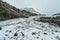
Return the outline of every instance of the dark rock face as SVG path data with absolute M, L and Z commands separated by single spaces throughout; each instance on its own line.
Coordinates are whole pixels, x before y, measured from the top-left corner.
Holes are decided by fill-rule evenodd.
M 0 29 L 1 30 L 2 30 L 1 26 Z
M 60 13 L 56 13 L 58 14 L 52 14 L 55 16 L 56 15 L 60 15 Z
M 41 17 L 37 20 L 35 21 L 44 22 L 53 23 L 58 25 L 59 27 L 60 25 L 60 17 Z
M 25 18 L 29 18 L 27 17 L 38 15 L 36 13 L 32 13 L 24 10 L 21 11 L 21 10 L 15 7 L 10 5 L 7 3 L 0 0 L 0 20 L 5 20 L 15 18 L 20 18 L 18 17 Z

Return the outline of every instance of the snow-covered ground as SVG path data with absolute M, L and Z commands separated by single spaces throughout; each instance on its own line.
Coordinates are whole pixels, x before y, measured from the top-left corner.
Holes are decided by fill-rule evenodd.
M 32 17 L 28 18 L 20 18 L 9 20 L 4 21 L 0 21 L 0 40 L 60 40 L 60 27 L 52 25 L 51 25 L 48 23 L 38 22 L 33 20 L 33 18 L 37 18 L 35 17 Z

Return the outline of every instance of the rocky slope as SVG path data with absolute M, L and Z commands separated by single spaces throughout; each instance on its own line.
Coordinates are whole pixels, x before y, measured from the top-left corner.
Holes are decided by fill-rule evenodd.
M 43 22 L 52 23 L 56 25 L 60 26 L 60 17 L 56 17 L 58 16 L 54 17 L 41 17 L 38 19 L 34 21 Z
M 8 19 L 21 17 L 25 18 L 30 16 L 34 16 L 38 14 L 34 13 L 33 14 L 30 12 L 23 10 L 22 11 L 19 9 L 15 7 L 10 5 L 7 3 L 0 0 L 0 20 L 4 20 Z

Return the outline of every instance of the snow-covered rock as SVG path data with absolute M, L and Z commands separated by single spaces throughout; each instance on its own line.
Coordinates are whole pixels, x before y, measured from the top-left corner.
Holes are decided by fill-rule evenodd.
M 32 13 L 41 14 L 35 10 L 36 9 L 30 8 L 23 8 L 20 10 L 25 10 Z

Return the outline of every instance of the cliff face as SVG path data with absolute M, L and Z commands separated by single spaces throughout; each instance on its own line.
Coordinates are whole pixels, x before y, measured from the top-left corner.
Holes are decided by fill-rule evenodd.
M 24 10 L 20 11 L 22 10 L 15 8 L 17 7 L 12 6 L 7 3 L 0 0 L 0 20 L 4 20 L 9 19 L 21 17 L 24 18 L 31 16 L 33 16 L 38 15 L 34 13 L 33 15 L 31 12 L 29 12 Z

